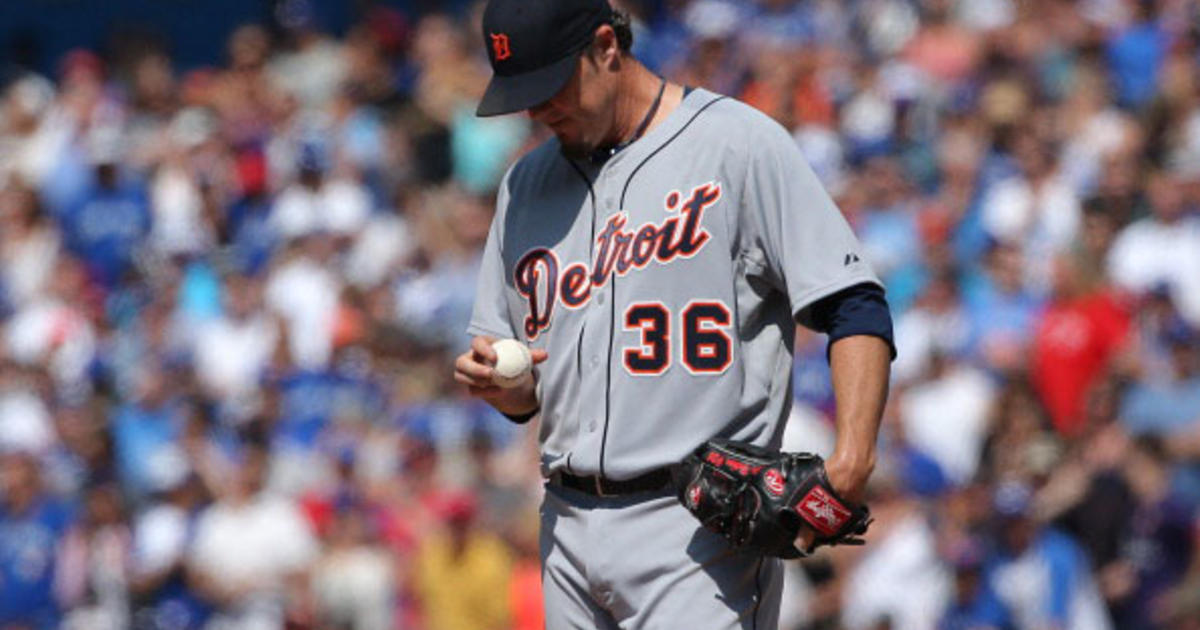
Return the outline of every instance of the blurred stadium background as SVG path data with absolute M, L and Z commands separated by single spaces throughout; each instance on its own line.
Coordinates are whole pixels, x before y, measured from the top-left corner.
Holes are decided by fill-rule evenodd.
M 451 357 L 463 348 L 477 265 L 498 179 L 511 161 L 547 136 L 522 117 L 475 120 L 473 108 L 489 73 L 477 33 L 481 4 L 466 1 L 3 0 L 0 11 L 0 628 L 536 630 L 540 628 L 536 530 L 539 483 L 534 431 L 513 427 L 452 384 Z M 637 56 L 668 78 L 741 97 L 787 126 L 861 237 L 889 288 L 900 351 L 874 486 L 872 544 L 789 565 L 783 629 L 1200 629 L 1200 88 L 1197 5 L 1184 0 L 620 0 L 635 18 Z M 832 403 L 822 339 L 801 332 L 794 366 L 796 407 L 787 447 L 828 449 Z

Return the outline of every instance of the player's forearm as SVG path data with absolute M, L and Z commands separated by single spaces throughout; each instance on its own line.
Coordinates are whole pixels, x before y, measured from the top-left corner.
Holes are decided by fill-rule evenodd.
M 886 343 L 876 336 L 857 335 L 836 340 L 830 349 L 832 381 L 836 402 L 836 422 L 837 436 L 834 451 L 829 461 L 832 476 L 836 470 L 841 479 L 830 479 L 836 486 L 841 485 L 857 494 L 861 492 L 875 465 L 875 446 L 889 386 L 890 351 Z M 854 501 L 861 497 L 847 497 Z

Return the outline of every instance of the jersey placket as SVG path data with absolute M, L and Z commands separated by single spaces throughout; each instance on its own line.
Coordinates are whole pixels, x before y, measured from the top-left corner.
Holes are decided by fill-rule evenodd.
M 591 455 L 596 458 L 595 469 L 598 475 L 605 475 L 606 443 L 606 431 L 611 420 L 611 385 L 614 367 L 612 357 L 617 334 L 615 309 L 617 300 L 614 272 L 608 275 L 601 286 L 594 288 L 591 300 L 584 314 L 585 333 L 582 338 L 583 375 L 580 387 L 580 430 L 575 453 Z M 601 168 L 592 184 L 596 203 L 592 239 L 586 252 L 591 265 L 596 265 L 597 244 L 595 238 L 598 231 L 612 215 L 618 212 L 617 199 L 621 182 L 619 172 L 614 167 L 618 158 L 614 157 Z M 581 463 L 577 455 L 574 462 Z

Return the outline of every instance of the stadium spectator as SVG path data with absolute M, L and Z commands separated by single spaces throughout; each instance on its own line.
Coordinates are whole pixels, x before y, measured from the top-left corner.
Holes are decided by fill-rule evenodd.
M 73 521 L 70 508 L 49 495 L 43 487 L 36 457 L 20 451 L 0 455 L 0 481 L 3 491 L 0 495 L 0 578 L 5 586 L 0 591 L 0 624 L 43 630 L 56 629 L 64 613 L 55 588 L 64 539 Z
M 243 628 L 278 628 L 299 603 L 302 586 L 318 551 L 317 542 L 298 508 L 291 499 L 273 493 L 266 485 L 270 460 L 265 445 L 257 437 L 243 446 L 237 477 L 218 499 L 202 512 L 195 526 L 195 537 L 189 552 L 189 570 L 200 585 L 200 593 L 214 605 L 214 623 Z
M 477 499 L 468 493 L 452 493 L 442 497 L 439 507 L 443 531 L 429 537 L 418 551 L 415 563 L 416 586 L 430 630 L 498 630 L 509 627 L 512 613 L 508 594 L 512 577 L 512 555 L 500 538 L 477 524 Z

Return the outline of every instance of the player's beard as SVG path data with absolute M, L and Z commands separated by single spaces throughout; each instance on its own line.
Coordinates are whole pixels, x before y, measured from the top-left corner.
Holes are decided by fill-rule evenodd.
M 595 150 L 595 148 L 584 142 L 573 142 L 567 143 L 560 139 L 560 153 L 565 157 L 572 160 L 582 160 L 590 157 Z

